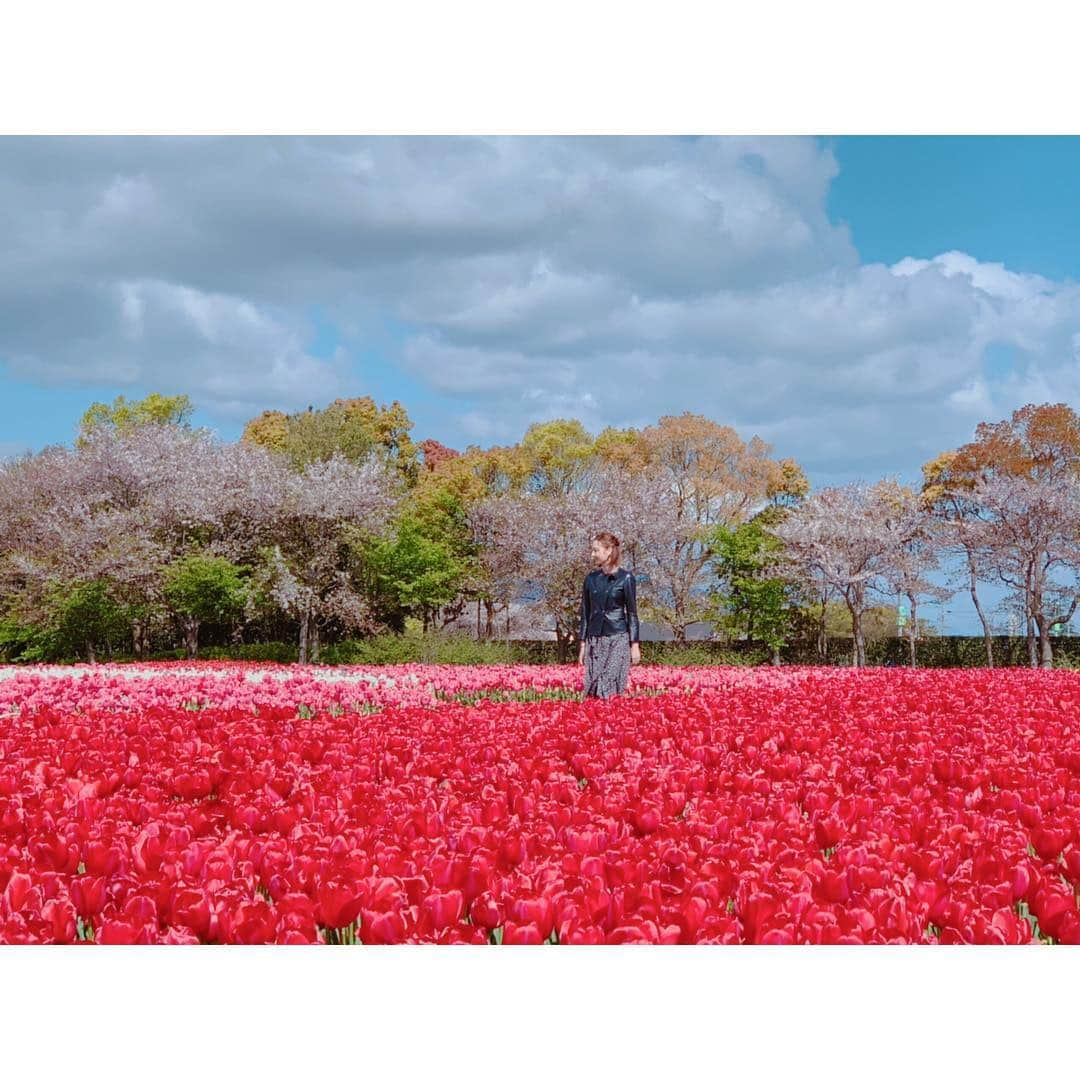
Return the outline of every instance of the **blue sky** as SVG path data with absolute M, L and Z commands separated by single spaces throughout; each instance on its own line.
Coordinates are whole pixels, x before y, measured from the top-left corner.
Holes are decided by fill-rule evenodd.
M 296 409 L 356 393 L 403 401 L 415 423 L 414 434 L 459 446 L 516 441 L 531 421 L 575 415 L 594 431 L 609 423 L 640 425 L 688 408 L 762 437 L 803 463 L 814 485 L 894 475 L 913 482 L 923 461 L 1029 400 L 1064 400 L 1080 408 L 1080 287 L 1080 138 L 959 137 L 415 139 L 201 138 L 0 139 L 0 455 L 71 440 L 80 414 L 91 402 L 158 391 L 191 395 L 198 421 L 233 439 L 262 408 Z
M 834 149 L 841 172 L 832 184 L 827 205 L 832 218 L 850 223 L 855 244 L 863 261 L 894 262 L 907 255 L 928 259 L 945 250 L 961 250 L 984 262 L 1003 262 L 1010 270 L 1032 272 L 1055 279 L 1080 278 L 1080 199 L 1075 195 L 1080 181 L 1080 138 L 1025 136 L 960 137 L 950 136 L 825 137 L 821 142 Z

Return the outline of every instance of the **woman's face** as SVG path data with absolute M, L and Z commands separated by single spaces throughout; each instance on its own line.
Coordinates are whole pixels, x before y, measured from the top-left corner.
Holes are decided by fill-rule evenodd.
M 593 539 L 591 543 L 591 556 L 595 565 L 605 565 L 609 560 L 613 550 L 612 546 L 598 539 Z

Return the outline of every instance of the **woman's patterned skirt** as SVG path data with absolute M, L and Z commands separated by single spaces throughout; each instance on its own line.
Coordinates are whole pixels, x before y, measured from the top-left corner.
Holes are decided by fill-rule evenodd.
M 585 639 L 585 677 L 584 696 L 589 697 L 605 698 L 625 692 L 631 663 L 629 633 L 591 636 Z

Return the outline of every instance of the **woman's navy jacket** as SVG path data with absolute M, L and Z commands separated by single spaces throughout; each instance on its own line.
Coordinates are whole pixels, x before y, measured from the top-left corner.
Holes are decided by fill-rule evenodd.
M 629 632 L 631 642 L 638 642 L 640 633 L 636 596 L 636 583 L 633 573 L 619 566 L 611 576 L 599 569 L 589 572 L 585 578 L 582 595 L 579 637 L 583 640 L 587 637 L 612 635 Z

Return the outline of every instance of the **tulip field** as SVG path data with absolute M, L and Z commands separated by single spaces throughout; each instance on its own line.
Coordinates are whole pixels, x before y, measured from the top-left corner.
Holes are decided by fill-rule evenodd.
M 626 697 L 581 701 L 581 668 L 575 666 L 328 668 L 225 662 L 140 664 L 0 669 L 0 943 L 136 944 L 328 944 L 917 943 L 1030 944 L 1080 943 L 1080 676 L 1064 671 L 685 667 L 635 666 Z

